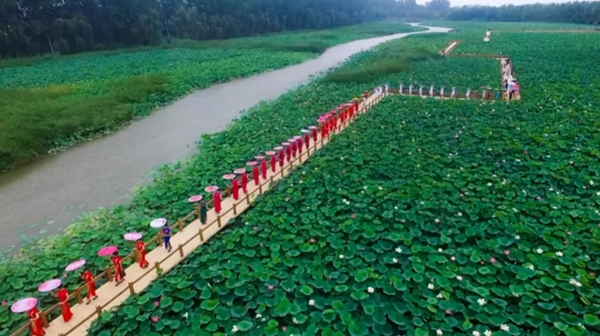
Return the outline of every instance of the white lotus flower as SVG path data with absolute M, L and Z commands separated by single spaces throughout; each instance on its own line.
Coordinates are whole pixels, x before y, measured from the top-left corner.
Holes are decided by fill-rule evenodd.
M 590 185 L 594 185 L 594 183 L 591 179 L 589 182 Z
M 459 211 L 457 215 L 459 216 L 462 216 L 462 213 L 460 212 Z
M 480 336 L 480 333 L 477 331 L 473 331 L 472 335 L 475 336 Z
M 443 331 L 439 329 L 437 331 L 436 329 L 436 334 L 439 335 L 443 335 Z
M 308 302 L 308 305 L 313 306 L 315 303 L 316 302 L 312 299 L 311 298 Z
M 443 298 L 443 296 L 441 292 L 435 297 L 439 299 Z
M 438 251 L 439 253 L 443 253 L 443 249 L 439 248 Z
M 398 259 L 394 258 L 393 257 L 393 261 L 392 259 L 393 263 L 398 263 Z
M 490 187 L 492 186 L 492 183 L 487 183 L 487 186 Z
M 531 264 L 530 264 L 525 267 L 531 270 L 534 270 L 535 269 L 533 265 Z
M 504 331 L 508 332 L 510 329 L 508 325 L 504 324 L 502 324 L 500 328 Z
M 580 282 L 574 279 L 572 279 L 568 282 L 571 284 L 577 287 L 581 287 L 583 285 Z
M 261 318 L 263 316 L 259 313 L 257 313 L 255 317 L 257 319 Z
M 380 185 L 379 188 L 379 190 L 382 190 L 383 189 Z
M 293 321 L 293 322 L 297 324 L 298 322 L 298 321 L 294 316 Z
M 477 300 L 478 304 L 481 306 L 485 305 L 487 303 L 485 299 L 481 298 Z
M 402 250 L 400 247 L 396 248 L 395 252 L 396 251 L 398 253 L 402 253 Z
M 339 255 L 339 258 L 342 259 L 344 258 L 344 255 Z
M 485 336 L 492 336 L 492 332 L 490 330 L 486 330 L 484 333 Z
M 434 285 L 430 283 L 429 285 L 428 283 L 428 289 L 433 290 L 434 289 Z
M 462 276 L 456 276 L 456 278 L 458 281 L 462 281 L 463 280 Z
M 520 240 L 520 236 L 518 235 L 517 234 L 514 238 L 517 240 Z
M 557 255 L 555 256 L 562 257 L 563 255 L 564 254 L 560 251 L 557 251 L 555 254 Z
M 436 218 L 434 221 L 435 223 L 439 223 L 440 222 L 439 219 Z
M 368 292 L 370 293 L 374 293 L 374 291 L 375 291 L 373 287 L 368 287 Z
M 232 333 L 234 333 L 238 331 L 239 330 L 237 326 L 235 324 L 232 329 Z
M 539 249 L 536 249 L 536 253 L 541 254 L 544 252 L 541 248 L 537 248 Z
M 186 311 L 183 315 L 183 317 L 187 319 L 189 315 L 188 314 Z

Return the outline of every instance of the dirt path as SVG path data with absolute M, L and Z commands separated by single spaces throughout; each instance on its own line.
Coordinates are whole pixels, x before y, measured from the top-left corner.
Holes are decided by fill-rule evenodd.
M 461 41 L 450 41 L 448 45 L 443 49 L 440 51 L 440 55 L 445 56 L 450 54 L 457 46 L 460 42 Z
M 104 310 L 109 310 L 118 306 L 131 296 L 141 292 L 160 276 L 156 270 L 161 269 L 162 274 L 167 273 L 181 262 L 198 247 L 214 236 L 233 219 L 251 207 L 258 197 L 273 188 L 276 182 L 290 174 L 292 170 L 304 163 L 318 150 L 328 144 L 330 137 L 321 139 L 320 131 L 316 142 L 312 143 L 312 149 L 301 153 L 298 158 L 281 168 L 277 167 L 276 172 L 268 171 L 267 179 L 258 186 L 251 181 L 248 185 L 248 193 L 246 197 L 240 192 L 240 199 L 236 201 L 231 197 L 223 198 L 220 219 L 216 220 L 217 216 L 213 208 L 208 211 L 207 216 L 209 224 L 203 226 L 198 219 L 183 227 L 181 231 L 171 237 L 171 242 L 174 249 L 170 254 L 161 247 L 155 248 L 145 256 L 152 267 L 142 269 L 135 263 L 125 269 L 127 282 L 115 287 L 115 282 L 108 282 L 97 289 L 98 300 L 93 301 L 94 305 L 76 304 L 70 308 L 74 313 L 73 319 L 66 323 L 60 317 L 52 321 L 46 329 L 46 336 L 75 336 L 86 335 L 88 329 Z M 372 95 L 360 105 L 358 116 L 380 101 L 385 95 Z M 356 119 L 352 118 L 345 123 L 340 123 L 337 130 L 331 134 L 339 134 Z M 13 336 L 20 335 L 29 327 L 25 325 L 21 330 L 13 334 Z M 58 305 L 52 308 L 57 309 Z

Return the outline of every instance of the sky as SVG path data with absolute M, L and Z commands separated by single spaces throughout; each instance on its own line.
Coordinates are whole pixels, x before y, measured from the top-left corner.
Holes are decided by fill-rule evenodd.
M 552 3 L 558 3 L 571 2 L 574 0 L 450 0 L 452 6 L 475 5 L 483 5 L 498 6 L 510 4 L 519 5 L 526 4 L 541 3 L 545 4 Z M 417 3 L 421 4 L 425 4 L 429 0 L 417 0 Z M 579 0 L 582 1 L 595 1 L 593 0 Z

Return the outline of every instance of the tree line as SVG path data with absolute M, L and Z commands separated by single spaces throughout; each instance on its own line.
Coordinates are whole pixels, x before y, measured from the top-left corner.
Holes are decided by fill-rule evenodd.
M 498 21 L 521 22 L 527 21 L 540 22 L 552 22 L 596 25 L 600 24 L 600 2 L 568 2 L 570 3 L 553 4 L 541 5 L 543 4 L 523 5 L 517 6 L 511 5 L 498 7 L 482 6 L 466 6 L 459 8 L 453 8 L 447 15 L 447 19 L 460 21 L 469 20 L 487 20 Z
M 390 16 L 386 9 L 394 5 L 395 0 L 0 0 L 0 57 L 19 57 L 50 53 L 76 53 L 85 51 L 145 45 L 156 45 L 177 38 L 201 40 L 232 38 L 287 30 L 322 29 L 357 24 L 362 22 L 381 19 Z

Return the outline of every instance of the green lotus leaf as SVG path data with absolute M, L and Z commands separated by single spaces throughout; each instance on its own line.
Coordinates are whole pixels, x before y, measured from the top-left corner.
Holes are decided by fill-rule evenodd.
M 276 316 L 284 316 L 286 315 L 290 312 L 292 304 L 291 303 L 288 299 L 284 297 L 279 302 L 275 307 L 272 313 Z
M 600 324 L 600 320 L 597 316 L 589 314 L 585 314 L 583 317 L 584 322 L 588 325 L 595 326 L 599 324 Z
M 218 307 L 220 303 L 221 302 L 217 299 L 213 300 L 206 300 L 202 302 L 201 307 L 202 308 L 206 310 L 211 311 Z

